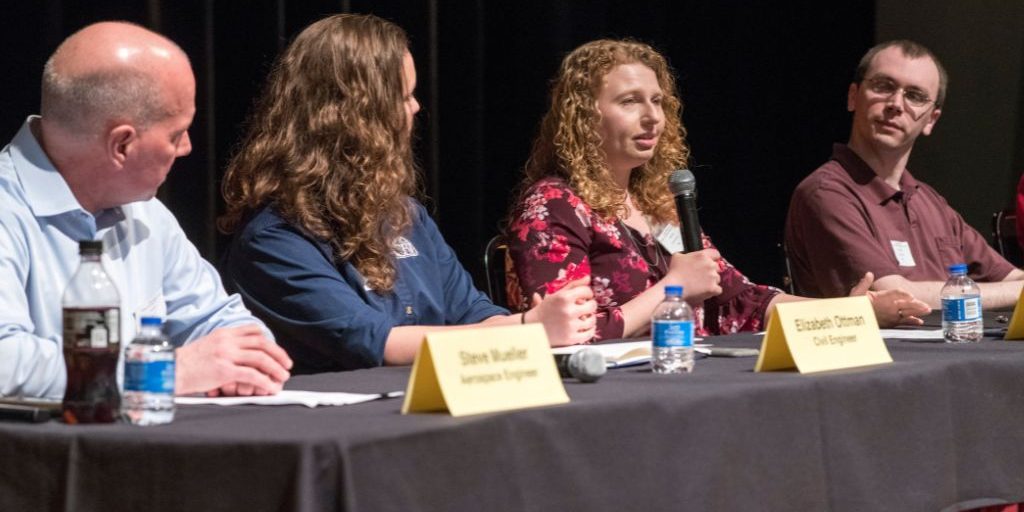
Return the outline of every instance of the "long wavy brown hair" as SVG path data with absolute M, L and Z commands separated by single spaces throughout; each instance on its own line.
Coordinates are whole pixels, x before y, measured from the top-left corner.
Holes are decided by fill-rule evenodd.
M 564 58 L 552 86 L 549 109 L 545 115 L 525 168 L 526 177 L 522 192 L 526 192 L 533 183 L 547 176 L 563 177 L 581 198 L 603 217 L 626 216 L 626 193 L 613 180 L 598 130 L 601 115 L 597 107 L 597 97 L 606 75 L 620 64 L 641 63 L 654 71 L 663 94 L 664 129 L 652 158 L 630 174 L 629 191 L 638 209 L 659 223 L 676 222 L 672 198 L 667 187 L 667 179 L 672 171 L 686 165 L 690 151 L 685 140 L 686 131 L 681 121 L 682 104 L 677 95 L 674 76 L 665 58 L 649 45 L 629 40 L 604 40 L 589 42 L 575 49 Z
M 272 69 L 262 95 L 248 121 L 246 136 L 229 164 L 222 187 L 228 210 L 217 222 L 223 233 L 238 230 L 252 213 L 270 204 L 286 219 L 331 245 L 338 262 L 349 261 L 363 274 L 369 286 L 381 294 L 392 291 L 397 273 L 390 247 L 411 224 L 410 198 L 419 191 L 404 103 L 403 59 L 409 39 L 399 26 L 374 16 L 342 14 L 325 18 L 305 28 L 285 50 Z

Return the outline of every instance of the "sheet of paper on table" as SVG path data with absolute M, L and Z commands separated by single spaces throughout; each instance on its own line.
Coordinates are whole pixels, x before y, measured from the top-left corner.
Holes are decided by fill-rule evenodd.
M 942 329 L 930 329 L 926 330 L 914 329 L 880 329 L 880 333 L 883 339 L 923 340 L 943 340 Z
M 552 354 L 572 354 L 584 348 L 590 348 L 598 350 L 605 358 L 607 368 L 614 368 L 641 365 L 651 361 L 651 340 L 640 340 L 640 341 L 575 345 L 552 348 Z M 709 351 L 710 344 L 694 344 L 694 350 L 707 355 Z M 695 342 L 701 339 L 694 337 Z
M 322 392 L 291 390 L 284 390 L 275 395 L 265 396 L 209 397 L 175 397 L 175 403 L 179 405 L 194 405 L 209 404 L 225 406 L 242 405 L 303 405 L 311 408 L 319 406 L 335 406 L 356 404 L 386 398 L 399 397 L 404 395 L 404 391 L 394 391 L 385 393 L 363 394 L 336 392 Z

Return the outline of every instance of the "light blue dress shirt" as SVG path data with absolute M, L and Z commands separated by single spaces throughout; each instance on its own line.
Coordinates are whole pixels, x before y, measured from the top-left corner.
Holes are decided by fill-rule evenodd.
M 199 255 L 167 208 L 156 199 L 133 203 L 92 214 L 83 210 L 60 173 L 53 166 L 32 133 L 31 124 L 38 124 L 38 117 L 29 117 L 9 145 L 0 152 L 0 395 L 61 398 L 65 389 L 66 375 L 62 347 L 62 317 L 61 300 L 63 291 L 79 264 L 78 240 L 104 240 L 103 265 L 117 286 L 121 300 L 121 341 L 123 350 L 135 334 L 141 316 L 164 316 L 166 333 L 177 346 L 205 336 L 217 328 L 255 323 L 264 326 L 248 312 L 237 295 L 226 295 L 216 270 Z

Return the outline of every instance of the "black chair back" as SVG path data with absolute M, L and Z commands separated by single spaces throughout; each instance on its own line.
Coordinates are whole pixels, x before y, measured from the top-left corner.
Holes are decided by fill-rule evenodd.
M 507 295 L 505 268 L 508 246 L 502 235 L 497 235 L 488 241 L 483 258 L 486 277 L 487 292 L 493 303 L 499 306 L 509 308 Z
M 1018 238 L 1016 229 L 1017 217 L 1016 213 L 1014 209 L 1006 209 L 994 213 L 992 217 L 992 245 L 1001 255 L 1016 266 L 1019 267 L 1024 263 L 1024 256 Z
M 792 276 L 793 276 L 791 265 L 787 250 L 784 242 L 777 243 L 777 249 L 781 254 L 784 265 L 784 270 L 782 280 L 785 292 L 792 295 L 796 295 L 797 286 Z

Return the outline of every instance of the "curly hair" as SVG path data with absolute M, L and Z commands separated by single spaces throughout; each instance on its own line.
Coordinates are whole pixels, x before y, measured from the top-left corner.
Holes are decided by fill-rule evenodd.
M 285 219 L 332 246 L 337 261 L 351 261 L 378 294 L 392 291 L 396 277 L 396 267 L 391 251 L 394 241 L 411 226 L 410 198 L 418 192 L 417 172 L 412 156 L 410 130 L 404 105 L 403 59 L 408 50 L 408 38 L 399 26 L 374 16 L 342 14 L 322 19 L 303 30 L 280 56 L 269 75 L 265 89 L 247 124 L 247 133 L 228 166 L 222 188 L 228 210 L 218 220 L 218 227 L 227 234 L 240 228 L 258 209 L 271 204 Z
M 671 171 L 686 165 L 690 151 L 685 140 L 686 131 L 681 121 L 682 104 L 677 95 L 673 73 L 665 58 L 650 46 L 636 41 L 603 39 L 587 43 L 575 49 L 564 58 L 552 86 L 549 109 L 542 120 L 539 134 L 535 140 L 525 170 L 524 193 L 537 181 L 547 176 L 563 177 L 575 191 L 598 214 L 608 218 L 628 214 L 625 203 L 626 192 L 614 183 L 602 146 L 602 140 L 598 131 L 601 115 L 597 106 L 597 97 L 605 76 L 620 64 L 640 63 L 654 71 L 663 94 L 665 127 L 652 158 L 631 173 L 628 191 L 639 209 L 658 223 L 676 222 L 672 199 L 666 184 Z

